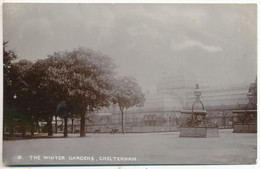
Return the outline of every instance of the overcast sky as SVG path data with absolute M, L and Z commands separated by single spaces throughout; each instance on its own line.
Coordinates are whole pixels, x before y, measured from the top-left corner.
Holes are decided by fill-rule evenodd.
M 256 5 L 248 5 L 244 4 L 240 5 L 223 5 L 161 4 L 40 4 L 4 4 L 3 14 L 4 32 L 3 36 L 5 41 L 9 41 L 8 45 L 9 49 L 14 49 L 20 58 L 35 61 L 41 58 L 45 58 L 56 51 L 71 50 L 80 46 L 93 49 L 101 52 L 113 58 L 118 67 L 117 72 L 121 75 L 130 75 L 135 77 L 144 90 L 153 90 L 161 77 L 184 70 L 201 76 L 207 80 L 210 86 L 217 85 L 242 84 L 250 84 L 255 80 L 257 72 L 257 56 L 256 52 L 257 32 L 257 16 Z

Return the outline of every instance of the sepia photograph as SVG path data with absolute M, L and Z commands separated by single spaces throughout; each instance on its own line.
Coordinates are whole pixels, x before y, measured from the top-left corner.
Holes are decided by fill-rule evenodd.
M 197 3 L 2 3 L 3 23 L 3 78 L 2 163 L 6 167 L 25 166 L 114 166 L 175 165 L 257 165 L 257 159 L 257 3 L 231 3 L 227 4 Z

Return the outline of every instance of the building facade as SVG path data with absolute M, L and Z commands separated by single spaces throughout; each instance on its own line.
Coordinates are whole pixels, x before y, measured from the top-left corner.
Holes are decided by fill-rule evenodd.
M 181 110 L 190 110 L 195 100 L 194 92 L 196 84 L 199 84 L 202 93 L 201 100 L 203 103 L 207 112 L 207 118 L 210 118 L 213 122 L 218 124 L 220 128 L 231 128 L 233 124 L 233 118 L 232 111 L 248 103 L 247 94 L 250 84 L 234 85 L 230 86 L 210 87 L 207 82 L 200 77 L 192 75 L 188 73 L 178 73 L 180 74 L 171 75 L 164 78 L 158 83 L 156 93 L 152 94 L 148 92 L 145 94 L 146 99 L 143 107 L 134 107 L 124 111 L 124 124 L 126 132 L 150 132 L 171 131 L 178 130 L 181 119 Z M 117 128 L 121 131 L 121 113 L 117 105 L 112 105 L 109 107 L 96 114 L 102 120 L 102 114 L 107 117 L 105 121 L 99 120 L 92 126 L 92 131 L 95 131 L 98 125 L 101 132 L 106 128 L 110 130 L 112 128 Z M 108 114 L 104 114 L 105 111 Z M 107 124 L 104 127 L 103 124 Z

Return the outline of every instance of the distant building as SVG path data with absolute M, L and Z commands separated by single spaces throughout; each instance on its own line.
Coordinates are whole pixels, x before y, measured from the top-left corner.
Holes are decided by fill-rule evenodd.
M 247 104 L 247 93 L 250 85 L 236 85 L 230 86 L 210 87 L 205 79 L 186 72 L 167 76 L 160 80 L 157 86 L 157 92 L 154 94 L 146 93 L 146 100 L 143 107 L 137 107 L 131 108 L 125 111 L 124 119 L 126 130 L 134 132 L 153 132 L 177 130 L 180 123 L 180 110 L 190 109 L 195 100 L 194 92 L 196 84 L 199 84 L 202 94 L 201 99 L 208 113 L 208 117 L 212 119 L 213 122 L 218 123 L 220 127 L 232 127 L 232 111 L 240 106 Z M 112 105 L 111 107 L 103 110 L 109 112 L 111 118 L 109 122 L 107 121 L 107 126 L 112 126 L 120 129 L 121 121 L 121 113 L 119 110 L 117 105 Z M 101 126 L 101 122 L 97 122 L 95 125 L 99 124 Z
M 207 81 L 201 77 L 190 72 L 184 71 L 183 72 L 179 72 L 179 73 L 166 76 L 160 80 L 160 81 L 157 85 L 157 94 L 161 94 L 165 96 L 168 96 L 168 100 L 172 99 L 173 104 L 172 105 L 175 109 L 179 109 L 180 110 L 184 108 L 188 97 L 192 95 L 193 95 L 194 89 L 197 83 L 198 84 L 199 84 L 201 88 L 208 88 L 209 86 Z
M 194 92 L 196 84 L 199 84 L 201 93 L 201 100 L 207 112 L 208 112 L 207 117 L 220 126 L 218 127 L 227 128 L 231 128 L 233 124 L 233 116 L 232 112 L 234 109 L 238 109 L 245 106 L 248 102 L 247 95 L 249 87 L 256 87 L 256 81 L 254 84 L 225 86 L 211 87 L 208 85 L 207 81 L 199 76 L 193 75 L 190 73 L 185 72 L 172 75 L 164 76 L 157 85 L 157 89 L 155 95 L 147 91 L 145 95 L 145 102 L 143 107 L 135 107 L 125 110 L 124 115 L 124 124 L 126 132 L 152 132 L 173 131 L 178 130 L 181 120 L 181 110 L 190 110 L 195 100 Z M 121 120 L 122 116 L 117 104 L 113 104 L 108 108 L 104 108 L 86 119 L 86 132 L 110 132 L 114 129 L 119 129 L 119 133 L 121 130 Z M 68 131 L 74 133 L 80 131 L 80 121 L 76 118 L 73 123 L 70 119 L 68 122 Z M 61 120 L 58 125 L 58 131 L 62 131 L 63 124 Z
M 205 89 L 201 88 L 201 90 L 202 94 L 201 99 L 205 107 L 209 108 L 212 107 L 226 106 L 235 108 L 239 104 L 245 104 L 248 102 L 247 98 L 248 88 L 249 90 L 249 85 L 238 85 L 234 86 L 224 86 L 211 88 Z M 195 99 L 195 97 L 196 96 L 192 95 L 188 97 L 184 108 L 191 107 Z

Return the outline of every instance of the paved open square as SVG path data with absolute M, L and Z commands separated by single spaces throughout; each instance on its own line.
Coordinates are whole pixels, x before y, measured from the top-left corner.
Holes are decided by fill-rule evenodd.
M 146 133 L 108 134 L 88 134 L 83 138 L 78 137 L 78 135 L 71 135 L 67 138 L 31 139 L 23 140 L 15 140 L 3 141 L 3 160 L 6 165 L 60 165 L 64 164 L 81 165 L 101 165 L 105 164 L 109 165 L 128 164 L 184 164 L 255 164 L 257 156 L 257 134 L 252 134 L 246 133 L 244 134 L 232 133 L 232 130 L 227 129 L 225 130 L 220 130 L 220 137 L 208 138 L 179 138 L 179 132 L 157 133 Z

